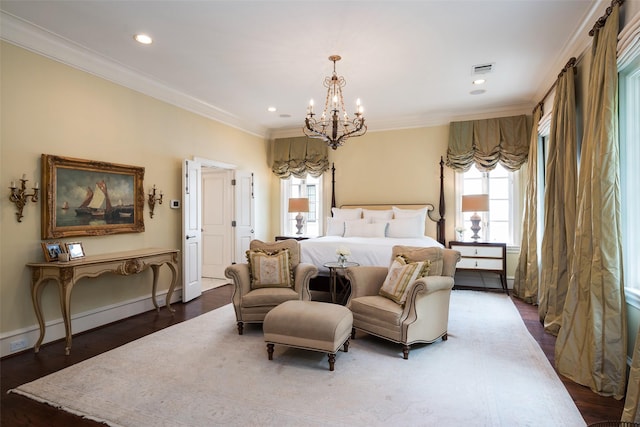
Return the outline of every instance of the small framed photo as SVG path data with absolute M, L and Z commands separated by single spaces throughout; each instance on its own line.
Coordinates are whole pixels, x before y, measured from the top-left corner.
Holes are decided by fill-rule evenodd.
M 69 259 L 72 260 L 81 258 L 85 256 L 84 250 L 81 242 L 69 242 L 71 243 L 66 243 L 66 249 L 69 255 Z
M 46 261 L 49 262 L 58 261 L 58 255 L 65 252 L 63 244 L 59 242 L 41 242 L 42 247 Z

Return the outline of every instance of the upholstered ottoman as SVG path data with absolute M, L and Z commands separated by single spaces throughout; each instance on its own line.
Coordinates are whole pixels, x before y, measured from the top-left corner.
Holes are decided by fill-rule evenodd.
M 353 317 L 349 309 L 340 305 L 315 301 L 290 300 L 283 303 L 270 310 L 265 317 L 263 325 L 264 336 L 267 347 L 269 360 L 273 360 L 274 345 L 279 344 L 304 349 L 328 353 L 330 371 L 334 371 L 335 356 L 339 348 L 344 345 L 344 352 L 348 351 L 349 341 L 352 327 Z

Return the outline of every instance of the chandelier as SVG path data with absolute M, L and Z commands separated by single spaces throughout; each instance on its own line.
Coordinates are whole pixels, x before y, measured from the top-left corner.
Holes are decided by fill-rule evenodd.
M 348 138 L 353 137 L 361 136 L 365 134 L 367 130 L 363 113 L 363 108 L 360 104 L 360 99 L 357 100 L 356 105 L 355 117 L 351 121 L 344 106 L 344 101 L 342 92 L 342 88 L 346 83 L 345 79 L 337 75 L 335 67 L 337 61 L 342 58 L 338 55 L 332 55 L 328 59 L 333 62 L 333 71 L 332 76 L 326 77 L 323 84 L 327 88 L 327 92 L 324 109 L 319 119 L 315 118 L 315 114 L 313 110 L 314 103 L 311 99 L 308 109 L 303 130 L 304 134 L 312 138 L 317 138 L 325 141 L 334 151 L 339 146 L 343 145 Z

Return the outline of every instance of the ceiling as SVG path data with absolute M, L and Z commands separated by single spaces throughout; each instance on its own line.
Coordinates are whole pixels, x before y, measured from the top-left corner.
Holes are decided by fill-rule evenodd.
M 343 56 L 335 68 L 348 82 L 343 90 L 347 108 L 351 114 L 357 97 L 361 99 L 370 131 L 441 124 L 451 121 L 510 114 L 529 113 L 553 82 L 570 56 L 569 47 L 589 32 L 584 23 L 605 9 L 600 0 L 522 0 L 326 1 L 215 1 L 166 0 L 120 1 L 1 0 L 3 39 L 160 99 L 264 137 L 300 135 L 309 99 L 314 97 L 317 111 L 326 95 L 322 80 L 331 74 L 332 64 L 327 58 L 334 53 Z M 493 64 L 483 86 L 472 85 L 474 65 Z M 133 41 L 133 34 L 141 32 L 151 35 L 154 43 L 146 46 Z M 278 108 L 274 113 L 266 110 L 271 106 Z M 484 94 L 470 94 L 480 88 Z

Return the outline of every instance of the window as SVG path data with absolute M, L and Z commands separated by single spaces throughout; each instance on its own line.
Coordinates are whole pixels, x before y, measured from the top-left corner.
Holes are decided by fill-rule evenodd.
M 305 236 L 314 237 L 319 236 L 323 233 L 321 216 L 322 208 L 321 204 L 322 196 L 322 177 L 315 178 L 308 175 L 303 179 L 292 177 L 285 180 L 281 180 L 282 207 L 283 217 L 281 226 L 283 234 L 287 236 L 295 236 L 297 232 L 295 216 L 298 212 L 288 213 L 288 202 L 289 198 L 295 198 L 304 197 L 309 198 L 309 212 L 301 214 L 304 216 L 302 234 Z
M 634 295 L 636 300 L 640 302 L 640 264 L 638 260 L 640 256 L 640 243 L 637 237 L 640 232 L 640 204 L 637 187 L 640 180 L 640 136 L 640 123 L 637 118 L 640 117 L 640 51 L 636 56 L 619 74 L 619 95 L 620 105 L 619 114 L 620 124 L 619 128 L 620 142 L 621 202 L 622 237 L 624 273 L 626 292 L 628 296 Z
M 520 209 L 515 202 L 519 200 L 519 172 L 511 172 L 498 164 L 495 169 L 489 172 L 480 172 L 474 164 L 468 172 L 456 174 L 457 202 L 457 221 L 456 228 L 461 227 L 466 229 L 464 236 L 468 240 L 472 234 L 470 230 L 472 212 L 461 212 L 461 196 L 471 194 L 489 194 L 490 210 L 486 212 L 478 212 L 482 219 L 480 224 L 482 228 L 479 233 L 483 241 L 507 243 L 508 246 L 520 246 Z

